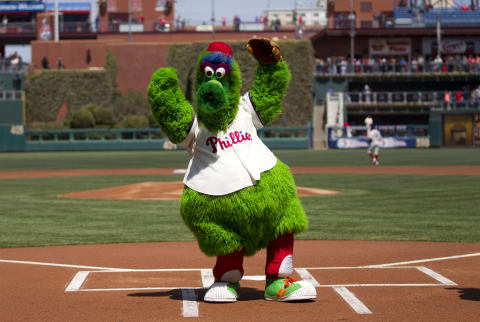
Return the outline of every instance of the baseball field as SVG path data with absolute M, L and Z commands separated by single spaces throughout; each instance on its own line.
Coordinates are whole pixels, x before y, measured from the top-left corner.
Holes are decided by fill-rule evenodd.
M 179 214 L 179 198 L 183 176 L 180 170 L 187 168 L 188 156 L 185 151 L 170 151 L 11 153 L 0 153 L 0 299 L 0 320 L 17 321 L 138 321 L 179 320 L 188 317 L 207 320 L 279 320 L 452 321 L 476 321 L 480 315 L 480 197 L 480 149 L 385 149 L 380 152 L 380 166 L 370 166 L 366 150 L 278 150 L 273 152 L 292 169 L 297 186 L 305 191 L 324 191 L 328 192 L 300 197 L 310 222 L 309 229 L 296 237 L 295 263 L 297 278 L 311 279 L 317 287 L 318 301 L 293 304 L 264 302 L 261 284 L 265 253 L 261 252 L 245 261 L 246 275 L 238 304 L 210 305 L 201 301 L 215 260 L 202 255 Z

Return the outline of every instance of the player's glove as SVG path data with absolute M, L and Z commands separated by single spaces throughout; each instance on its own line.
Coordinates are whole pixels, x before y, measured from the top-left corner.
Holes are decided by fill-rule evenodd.
M 248 51 L 252 54 L 259 63 L 264 64 L 276 64 L 274 63 L 284 60 L 280 54 L 280 49 L 277 43 L 267 38 L 253 38 L 248 41 L 247 46 Z

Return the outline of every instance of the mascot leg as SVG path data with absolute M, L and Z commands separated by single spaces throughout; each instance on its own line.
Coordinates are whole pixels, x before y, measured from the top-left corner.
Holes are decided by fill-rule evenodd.
M 279 237 L 268 245 L 267 250 L 267 260 L 265 269 L 266 279 L 265 299 L 279 301 L 292 301 L 316 299 L 316 289 L 312 284 L 306 281 L 297 281 L 289 277 L 293 272 L 293 248 L 294 240 L 293 233 L 288 233 Z
M 269 244 L 267 248 L 267 259 L 266 263 L 265 272 L 266 278 L 272 279 L 276 279 L 280 277 L 287 277 L 293 274 L 293 247 L 294 241 L 292 232 L 279 237 L 274 241 Z
M 215 278 L 215 283 L 210 286 L 204 297 L 204 301 L 209 302 L 236 302 L 238 297 L 239 289 L 239 282 L 244 273 L 243 266 L 243 260 L 245 249 L 233 252 L 222 256 L 218 256 L 215 267 L 213 269 L 213 274 Z

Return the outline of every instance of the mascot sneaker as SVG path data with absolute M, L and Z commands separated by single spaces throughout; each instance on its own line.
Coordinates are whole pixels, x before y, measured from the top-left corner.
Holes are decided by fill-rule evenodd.
M 204 297 L 204 302 L 236 302 L 238 297 L 240 286 L 238 282 L 236 283 L 216 282 L 210 286 L 206 293 Z
M 310 283 L 306 281 L 297 281 L 292 278 L 285 278 L 273 279 L 267 278 L 266 283 L 265 298 L 266 300 L 283 301 L 294 301 L 316 299 L 316 290 L 314 286 Z

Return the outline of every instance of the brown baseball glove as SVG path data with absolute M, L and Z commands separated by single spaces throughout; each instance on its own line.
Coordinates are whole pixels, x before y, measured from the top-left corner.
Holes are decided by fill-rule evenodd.
M 264 64 L 276 64 L 274 63 L 284 60 L 280 54 L 280 49 L 277 43 L 267 38 L 253 38 L 248 41 L 247 46 L 248 51 L 252 54 L 259 63 Z

